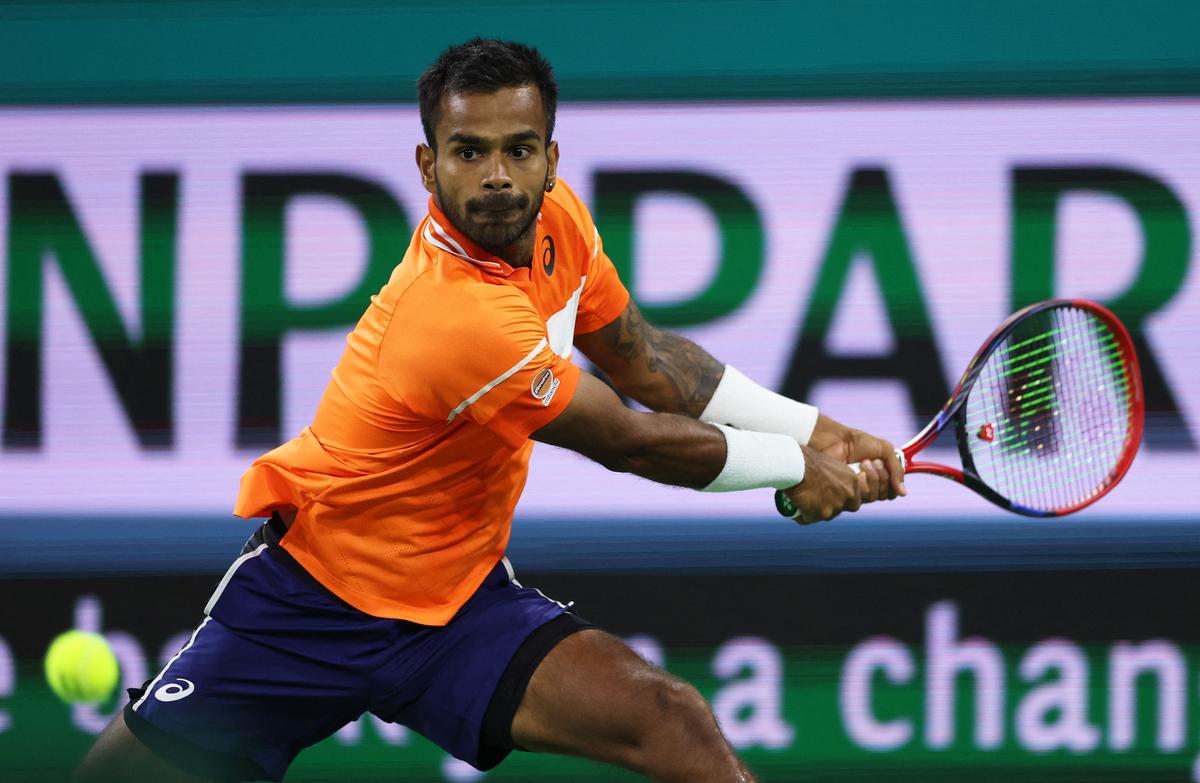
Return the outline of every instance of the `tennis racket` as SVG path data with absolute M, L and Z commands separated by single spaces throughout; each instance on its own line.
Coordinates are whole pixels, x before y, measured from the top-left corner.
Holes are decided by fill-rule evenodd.
M 1115 487 L 1129 469 L 1142 439 L 1144 408 L 1140 370 L 1129 334 L 1112 312 L 1089 300 L 1061 299 L 1033 304 L 1008 317 L 988 338 L 972 360 L 947 403 L 931 422 L 896 453 L 906 474 L 933 473 L 963 484 L 1002 508 L 1027 516 L 1047 517 L 1067 515 L 1092 504 Z M 962 468 L 914 460 L 945 428 L 954 428 Z M 776 507 L 782 515 L 796 519 L 801 512 L 782 491 L 776 493 Z

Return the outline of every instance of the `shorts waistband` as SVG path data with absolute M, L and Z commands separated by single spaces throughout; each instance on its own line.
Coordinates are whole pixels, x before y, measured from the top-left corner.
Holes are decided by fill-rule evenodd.
M 355 609 L 327 588 L 308 572 L 282 545 L 282 540 L 289 529 L 278 513 L 273 512 L 271 518 L 257 529 L 247 541 L 242 550 L 243 554 L 254 550 L 263 544 L 267 545 L 266 553 L 304 582 L 306 585 L 348 608 Z
M 262 545 L 267 544 L 266 554 L 290 571 L 307 585 L 345 607 L 357 612 L 362 612 L 335 594 L 319 581 L 296 560 L 281 543 L 288 530 L 288 524 L 274 511 L 272 517 L 257 529 L 246 542 L 242 550 L 242 555 L 250 552 Z M 511 564 L 503 556 L 485 578 L 481 586 L 494 587 L 515 579 Z

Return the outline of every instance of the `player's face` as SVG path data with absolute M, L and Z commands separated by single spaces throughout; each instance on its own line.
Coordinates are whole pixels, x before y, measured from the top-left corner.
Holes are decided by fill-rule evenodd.
M 545 144 L 546 120 L 539 91 L 534 85 L 500 89 L 494 93 L 455 93 L 443 99 L 439 121 L 435 131 L 438 146 L 436 154 L 424 144 L 417 147 L 417 161 L 426 189 L 433 193 L 438 206 L 457 229 L 480 246 L 517 266 L 530 263 L 536 220 L 545 192 L 553 185 L 558 154 L 557 143 Z

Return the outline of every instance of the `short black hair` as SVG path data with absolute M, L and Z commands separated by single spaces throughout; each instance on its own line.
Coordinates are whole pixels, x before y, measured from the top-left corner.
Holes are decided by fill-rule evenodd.
M 547 124 L 545 142 L 549 144 L 554 128 L 558 91 L 550 63 L 533 47 L 514 42 L 476 37 L 462 44 L 448 48 L 426 69 L 417 82 L 421 120 L 428 145 L 436 150 L 435 131 L 442 99 L 453 93 L 493 93 L 503 88 L 535 85 L 540 93 Z

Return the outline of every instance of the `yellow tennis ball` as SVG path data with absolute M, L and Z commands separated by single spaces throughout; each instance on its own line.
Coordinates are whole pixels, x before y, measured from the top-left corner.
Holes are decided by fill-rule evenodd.
M 73 629 L 54 638 L 47 652 L 44 664 L 46 680 L 55 694 L 67 703 L 93 703 L 102 701 L 112 693 L 118 682 L 119 670 L 116 658 L 106 639 L 101 634 Z

